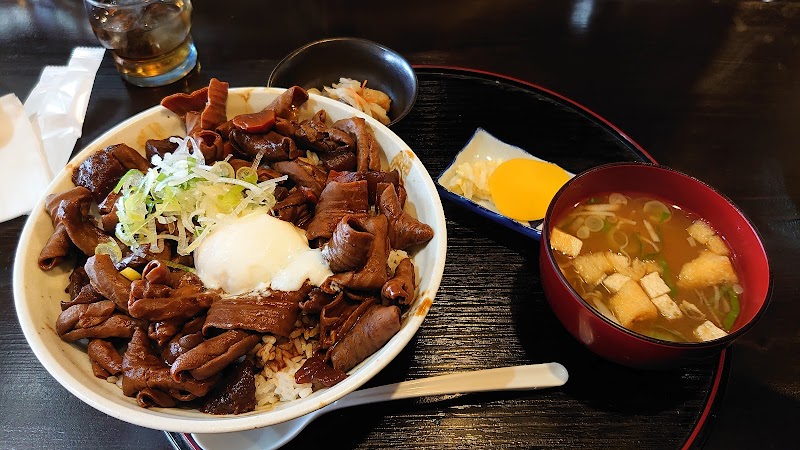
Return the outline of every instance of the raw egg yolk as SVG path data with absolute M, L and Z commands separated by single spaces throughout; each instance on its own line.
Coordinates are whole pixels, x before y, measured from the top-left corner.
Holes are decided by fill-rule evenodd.
M 547 209 L 554 195 L 570 177 L 568 173 L 555 164 L 535 160 L 518 158 L 509 160 L 499 165 L 489 178 L 489 189 L 494 203 L 500 213 L 510 218 L 521 221 L 530 221 L 544 218 Z

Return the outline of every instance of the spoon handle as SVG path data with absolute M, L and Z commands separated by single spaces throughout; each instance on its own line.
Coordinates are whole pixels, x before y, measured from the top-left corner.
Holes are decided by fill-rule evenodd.
M 558 363 L 539 364 L 507 367 L 457 373 L 424 378 L 355 391 L 330 405 L 328 411 L 341 408 L 384 401 L 438 395 L 505 390 L 516 390 L 535 389 L 560 386 L 568 381 L 568 373 L 565 367 Z

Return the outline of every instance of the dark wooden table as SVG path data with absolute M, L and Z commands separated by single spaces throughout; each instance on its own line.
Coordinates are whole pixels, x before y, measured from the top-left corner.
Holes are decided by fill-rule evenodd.
M 275 63 L 290 50 L 317 38 L 350 35 L 376 40 L 402 53 L 412 64 L 458 66 L 503 74 L 557 91 L 599 113 L 647 150 L 657 161 L 703 179 L 733 199 L 754 222 L 764 238 L 774 273 L 772 303 L 760 323 L 729 349 L 717 399 L 695 445 L 710 448 L 796 448 L 795 425 L 800 422 L 800 308 L 798 301 L 800 246 L 800 3 L 784 2 L 672 1 L 668 2 L 600 1 L 399 2 L 377 5 L 372 2 L 297 1 L 293 2 L 220 2 L 194 1 L 194 36 L 203 68 L 183 81 L 161 89 L 138 89 L 121 82 L 107 54 L 97 76 L 78 149 L 122 120 L 157 103 L 165 94 L 197 88 L 214 76 L 238 86 L 263 85 Z M 683 445 L 702 411 L 696 404 L 684 409 L 669 397 L 678 390 L 683 376 L 635 372 L 593 359 L 563 331 L 545 337 L 524 328 L 556 323 L 541 301 L 526 304 L 525 290 L 538 290 L 533 242 L 516 236 L 481 234 L 492 227 L 456 208 L 445 204 L 452 233 L 443 288 L 417 339 L 373 383 L 384 383 L 488 366 L 535 362 L 544 355 L 559 359 L 557 351 L 537 352 L 534 348 L 560 349 L 573 365 L 573 385 L 543 393 L 496 394 L 401 402 L 342 410 L 318 421 L 292 445 L 298 448 L 316 443 L 321 434 L 335 448 L 590 447 L 675 448 Z M 28 347 L 16 321 L 12 293 L 13 255 L 25 217 L 0 224 L 0 364 L 1 448 L 171 448 L 166 434 L 130 425 L 96 411 L 68 393 L 42 368 Z M 64 65 L 73 46 L 96 45 L 81 4 L 72 0 L 25 2 L 0 0 L 0 95 L 12 92 L 24 100 L 45 65 Z M 479 257 L 469 247 L 486 244 L 498 250 L 486 265 L 504 274 L 458 273 L 457 265 L 474 266 Z M 482 314 L 447 315 L 464 299 L 489 298 L 484 305 L 464 304 Z M 632 381 L 648 402 L 626 396 Z M 432 175 L 437 175 L 443 160 L 430 153 Z M 397 133 L 411 142 L 413 130 L 400 126 Z M 524 118 L 508 113 L 507 120 L 525 126 Z M 428 71 L 426 81 L 431 89 L 438 79 Z M 585 380 L 595 371 L 597 391 Z

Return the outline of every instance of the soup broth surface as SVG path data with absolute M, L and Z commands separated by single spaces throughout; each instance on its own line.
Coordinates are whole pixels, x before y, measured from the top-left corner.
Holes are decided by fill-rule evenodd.
M 636 332 L 658 339 L 681 342 L 697 342 L 722 337 L 732 329 L 740 309 L 739 300 L 743 291 L 738 282 L 729 247 L 721 236 L 702 218 L 675 205 L 656 198 L 634 194 L 611 193 L 590 198 L 580 203 L 556 225 L 551 242 L 557 263 L 568 282 L 588 303 L 612 320 Z M 564 251 L 563 240 L 570 243 Z

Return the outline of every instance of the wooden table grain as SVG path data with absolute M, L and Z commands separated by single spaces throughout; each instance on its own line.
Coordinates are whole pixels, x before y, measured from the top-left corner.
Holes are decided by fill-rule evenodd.
M 238 86 L 263 85 L 276 62 L 292 49 L 318 38 L 349 35 L 376 40 L 400 52 L 413 64 L 463 67 L 506 75 L 562 93 L 606 118 L 649 152 L 659 162 L 703 179 L 734 200 L 762 232 L 775 276 L 772 303 L 760 323 L 730 348 L 720 393 L 698 445 L 704 448 L 787 448 L 796 446 L 793 424 L 800 422 L 800 346 L 797 262 L 800 258 L 800 126 L 800 4 L 793 2 L 720 1 L 463 1 L 374 3 L 361 1 L 221 2 L 195 0 L 193 31 L 202 69 L 177 84 L 157 89 L 137 89 L 120 80 L 108 55 L 99 69 L 78 149 L 120 121 L 157 103 L 164 95 L 202 86 L 212 75 Z M 289 446 L 296 448 L 313 445 L 323 433 L 333 448 L 480 448 L 579 447 L 680 448 L 697 411 L 687 403 L 697 392 L 681 392 L 681 387 L 700 382 L 701 368 L 685 375 L 642 373 L 611 367 L 582 351 L 556 323 L 542 303 L 524 301 L 519 292 L 538 289 L 534 247 L 522 247 L 520 238 L 491 233 L 492 226 L 452 205 L 445 205 L 450 234 L 448 271 L 484 258 L 486 270 L 455 274 L 443 285 L 441 309 L 433 308 L 419 335 L 373 383 L 391 382 L 488 365 L 504 365 L 557 355 L 546 348 L 568 348 L 576 383 L 546 393 L 484 394 L 379 404 L 339 411 L 321 420 Z M 42 368 L 28 347 L 15 318 L 11 277 L 15 250 L 25 217 L 0 224 L 0 415 L 2 448 L 172 448 L 164 433 L 133 426 L 101 414 L 67 392 Z M 70 0 L 0 1 L 0 95 L 13 92 L 24 100 L 45 65 L 63 65 L 75 45 L 96 45 L 81 4 Z M 488 112 L 525 127 L 525 116 L 501 110 Z M 685 410 L 693 418 L 666 424 L 665 413 Z M 498 251 L 486 257 L 469 252 L 477 246 L 490 245 Z M 626 394 L 632 387 L 649 394 L 647 404 Z M 436 175 L 444 163 L 431 155 L 430 171 Z M 413 134 L 400 123 L 397 130 L 406 140 Z M 541 327 L 555 330 L 549 336 L 538 333 Z M 571 426 L 552 426 L 556 418 Z M 516 328 L 497 328 L 497 324 L 515 324 Z M 460 111 L 451 109 L 455 122 Z

